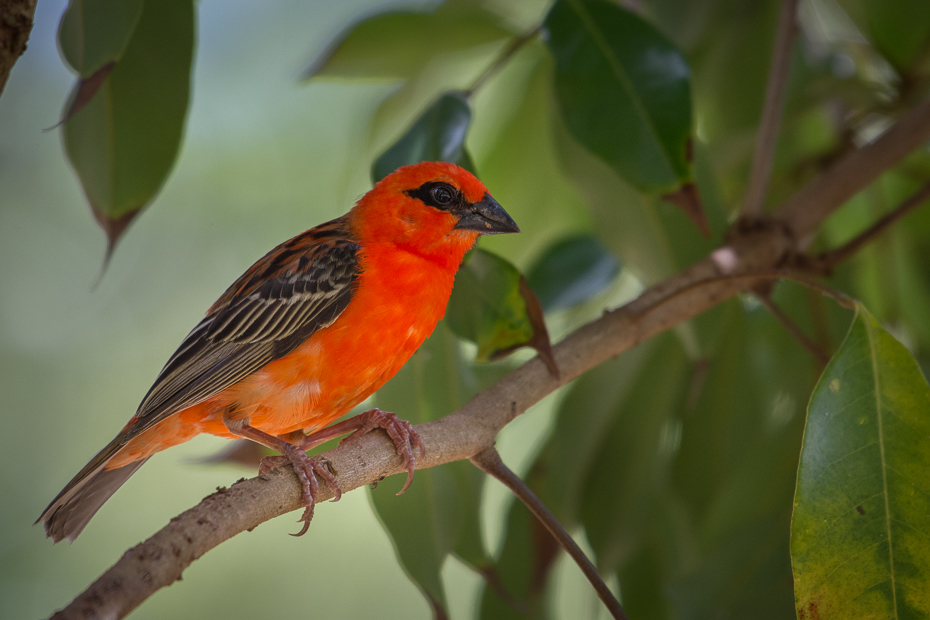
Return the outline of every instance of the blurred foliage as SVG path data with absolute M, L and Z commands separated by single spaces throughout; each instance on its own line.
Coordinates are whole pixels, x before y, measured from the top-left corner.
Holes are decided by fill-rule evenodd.
M 825 370 L 754 297 L 734 299 L 596 368 L 560 393 L 553 422 L 528 459 L 526 480 L 569 529 L 583 537 L 603 574 L 614 576 L 627 612 L 634 619 L 723 618 L 843 618 L 896 608 L 895 617 L 930 613 L 919 587 L 930 579 L 925 502 L 930 469 L 926 442 L 930 397 L 918 367 L 930 368 L 930 212 L 922 208 L 835 271 L 827 283 L 862 301 L 855 318 L 825 297 L 794 284 L 775 285 L 771 298 L 832 360 Z M 533 333 L 519 285 L 524 268 L 551 325 L 564 334 L 719 247 L 745 192 L 780 6 L 775 0 L 648 0 L 446 1 L 415 9 L 393 9 L 358 17 L 320 53 L 303 76 L 311 81 L 374 81 L 384 87 L 368 114 L 365 145 L 350 165 L 378 179 L 400 165 L 428 158 L 454 161 L 476 171 L 523 229 L 522 235 L 485 239 L 460 273 L 447 318 L 428 342 L 376 397 L 379 405 L 417 423 L 447 415 L 511 368 L 513 361 L 482 363 Z M 75 0 L 63 17 L 59 37 L 63 56 L 83 81 L 113 63 L 88 100 L 64 124 L 66 150 L 97 216 L 117 220 L 149 203 L 172 167 L 184 121 L 193 39 L 190 2 L 107 3 Z M 930 13 L 921 1 L 807 0 L 800 3 L 788 92 L 766 205 L 775 207 L 849 150 L 869 141 L 930 91 Z M 405 496 L 393 497 L 403 480 L 384 480 L 370 496 L 395 548 L 400 564 L 425 595 L 435 616 L 464 616 L 448 593 L 448 559 L 455 556 L 486 579 L 474 611 L 479 618 L 552 617 L 562 591 L 554 572 L 558 550 L 521 504 L 510 504 L 501 523 L 488 522 L 482 478 L 468 463 L 421 471 Z M 924 147 L 836 212 L 810 244 L 814 252 L 848 241 L 930 179 L 930 153 Z M 708 224 L 709 239 L 664 196 L 694 183 Z M 822 577 L 836 566 L 856 566 L 850 579 Z M 502 528 L 500 548 L 488 544 L 489 532 Z M 178 36 L 152 37 L 170 27 Z

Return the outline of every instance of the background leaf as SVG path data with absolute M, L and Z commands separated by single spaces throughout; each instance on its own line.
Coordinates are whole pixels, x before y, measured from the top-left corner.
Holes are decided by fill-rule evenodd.
M 139 21 L 145 0 L 72 0 L 62 17 L 59 27 L 58 38 L 62 56 L 71 68 L 87 79 L 106 64 L 120 59 Z
M 669 193 L 691 180 L 691 165 L 688 145 L 691 135 L 691 101 L 688 64 L 679 51 L 649 24 L 631 12 L 604 1 L 558 0 L 546 19 L 547 43 L 556 60 L 556 92 L 566 124 L 575 138 L 607 163 L 634 186 L 650 193 Z
M 105 78 L 96 95 L 63 126 L 64 144 L 68 157 L 76 171 L 95 216 L 109 238 L 109 252 L 128 224 L 156 194 L 164 183 L 173 165 L 180 146 L 189 99 L 191 67 L 194 37 L 194 10 L 191 0 L 165 0 L 158 2 L 147 2 L 122 57 Z
M 471 110 L 467 98 L 461 92 L 448 92 L 443 95 L 420 116 L 413 125 L 397 142 L 376 159 L 372 167 L 372 179 L 377 182 L 401 166 L 408 165 L 424 161 L 445 161 L 457 164 L 475 174 L 475 166 L 465 147 L 465 140 L 471 120 Z
M 527 282 L 538 298 L 544 310 L 567 308 L 581 303 L 600 292 L 609 285 L 619 272 L 621 263 L 596 239 L 588 234 L 561 240 L 549 247 L 531 269 L 527 276 Z
M 792 527 L 791 549 L 798 617 L 803 619 L 866 617 L 910 618 L 930 614 L 930 595 L 926 587 L 930 577 L 930 388 L 912 356 L 860 304 L 849 334 L 825 370 L 811 398 L 799 471 Z
M 456 52 L 500 41 L 514 35 L 495 16 L 473 5 L 459 3 L 450 5 L 442 5 L 432 12 L 396 11 L 375 15 L 352 25 L 331 44 L 305 72 L 305 78 L 405 79 L 411 77 L 423 68 L 434 56 Z

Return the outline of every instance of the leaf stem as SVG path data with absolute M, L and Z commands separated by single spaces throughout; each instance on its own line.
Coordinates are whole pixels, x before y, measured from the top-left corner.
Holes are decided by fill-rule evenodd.
M 788 331 L 796 340 L 818 359 L 821 364 L 826 365 L 830 359 L 830 355 L 817 346 L 811 339 L 806 336 L 800 328 L 781 308 L 776 305 L 769 295 L 760 293 L 756 295 L 760 301 L 769 311 Z
M 503 483 L 517 498 L 521 500 L 546 528 L 559 544 L 574 560 L 593 586 L 599 597 L 615 619 L 628 620 L 621 606 L 602 579 L 594 566 L 555 517 L 526 484 L 504 464 L 495 448 L 492 446 L 471 457 L 471 462 L 482 471 Z
M 757 217 L 762 214 L 767 190 L 771 175 L 773 158 L 781 123 L 786 88 L 790 66 L 790 52 L 796 32 L 796 16 L 798 0 L 783 0 L 781 10 L 762 116 L 756 143 L 752 169 L 743 206 L 742 216 L 747 217 Z

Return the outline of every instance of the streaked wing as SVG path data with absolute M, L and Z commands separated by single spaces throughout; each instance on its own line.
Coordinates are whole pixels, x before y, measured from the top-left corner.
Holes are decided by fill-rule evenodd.
M 137 411 L 137 421 L 129 431 L 128 436 L 135 435 L 170 415 L 212 397 L 273 361 L 287 355 L 317 331 L 335 321 L 351 300 L 358 271 L 358 243 L 346 237 L 341 218 L 309 231 L 277 247 L 259 261 L 232 285 L 182 343 L 163 369 Z

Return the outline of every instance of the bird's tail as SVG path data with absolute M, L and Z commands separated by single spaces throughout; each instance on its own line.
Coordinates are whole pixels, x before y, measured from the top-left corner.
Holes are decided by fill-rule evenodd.
M 46 535 L 56 543 L 64 539 L 72 543 L 100 508 L 112 495 L 147 459 L 143 459 L 115 469 L 107 470 L 106 465 L 125 444 L 123 436 L 114 439 L 93 458 L 64 488 L 45 510 L 35 523 L 43 522 Z

